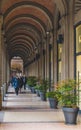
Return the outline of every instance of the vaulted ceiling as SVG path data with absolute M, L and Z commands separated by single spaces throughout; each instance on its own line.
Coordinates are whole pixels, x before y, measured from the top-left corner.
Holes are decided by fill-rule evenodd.
M 55 7 L 54 2 L 54 0 L 2 0 L 1 3 L 1 12 L 3 15 L 3 28 L 5 31 L 6 42 L 8 50 L 10 57 L 11 58 L 15 56 L 20 56 L 26 64 L 27 59 L 34 51 L 35 47 L 41 42 L 42 34 L 44 37 L 47 29 L 47 25 L 49 22 L 50 28 L 53 28 L 54 12 Z

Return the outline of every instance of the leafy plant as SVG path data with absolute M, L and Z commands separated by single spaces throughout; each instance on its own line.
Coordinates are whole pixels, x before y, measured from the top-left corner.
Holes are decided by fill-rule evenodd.
M 35 87 L 36 90 L 40 90 L 40 85 L 37 84 Z
M 60 98 L 59 96 L 59 101 L 62 106 L 69 107 L 76 107 L 77 105 L 77 100 L 78 98 L 76 92 L 76 88 L 77 84 L 75 80 L 69 79 L 71 80 L 66 80 L 59 83 L 58 84 L 58 90 L 61 94 Z
M 27 78 L 27 84 L 31 87 L 32 87 L 36 86 L 37 78 L 35 76 L 31 76 Z
M 40 88 L 39 86 L 40 91 L 44 92 L 45 93 L 46 93 L 48 88 L 49 84 L 48 80 L 43 80 L 45 79 L 41 80 L 40 81 Z
M 54 90 L 56 91 L 51 91 L 46 93 L 46 97 L 51 98 L 53 98 L 57 100 L 60 98 L 61 94 L 58 90 Z

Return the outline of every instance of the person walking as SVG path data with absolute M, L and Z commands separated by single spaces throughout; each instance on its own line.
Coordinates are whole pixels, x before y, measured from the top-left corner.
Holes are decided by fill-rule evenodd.
M 21 94 L 21 90 L 23 85 L 23 78 L 21 76 L 18 78 L 19 82 L 19 88 Z
M 14 76 L 12 80 L 12 86 L 14 87 L 16 95 L 18 95 L 19 87 L 19 82 L 18 77 Z
M 23 79 L 24 90 L 26 90 L 26 85 L 27 79 L 25 75 L 24 74 Z

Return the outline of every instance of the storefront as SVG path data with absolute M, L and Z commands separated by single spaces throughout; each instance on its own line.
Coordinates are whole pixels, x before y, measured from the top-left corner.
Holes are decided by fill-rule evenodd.
M 81 82 L 80 84 L 81 80 L 81 23 L 79 24 L 75 27 L 75 76 L 79 84 L 77 89 L 78 91 L 77 90 L 79 100 L 78 101 L 79 106 L 81 110 Z

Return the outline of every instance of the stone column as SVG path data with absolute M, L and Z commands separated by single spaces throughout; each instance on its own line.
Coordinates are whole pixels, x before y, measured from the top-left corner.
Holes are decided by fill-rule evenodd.
M 39 77 L 42 78 L 42 45 L 40 43 L 40 47 L 38 48 L 40 48 L 39 53 L 40 53 L 39 64 Z
M 74 3 L 73 5 L 74 1 L 75 0 L 71 0 L 69 3 L 69 78 L 74 78 L 74 12 L 73 14 L 74 11 L 74 7 L 73 9 Z
M 45 37 L 45 42 L 44 46 L 45 52 L 45 79 L 47 79 L 47 39 Z
M 0 64 L 1 62 L 0 67 L 0 111 L 2 107 L 2 98 L 1 93 L 2 81 L 2 31 L 1 33 L 2 28 L 3 18 L 1 14 L 0 17 Z
M 41 41 L 41 78 L 43 79 L 44 78 L 43 75 L 43 43 Z
M 54 67 L 53 71 L 54 75 L 53 74 L 54 78 L 54 84 L 58 83 L 57 82 L 57 71 L 58 67 L 57 62 L 57 29 L 55 27 L 54 32 L 54 43 L 53 50 L 54 54 L 53 55 L 54 62 L 53 69 Z
M 40 75 L 40 70 L 39 72 L 40 68 L 39 66 L 40 62 L 39 64 L 40 58 L 39 50 L 36 55 L 37 65 L 37 76 L 39 79 Z
M 62 34 L 64 38 L 64 40 L 62 44 L 63 44 L 63 48 L 62 59 L 62 81 L 64 79 L 68 79 L 69 77 L 69 38 L 68 40 L 69 36 L 68 38 L 69 34 L 69 26 L 68 19 L 69 19 L 68 15 L 64 16 L 63 16 L 60 21 L 61 28 Z
M 6 83 L 5 82 L 5 53 L 4 40 L 4 34 L 2 33 L 4 33 L 2 29 L 1 35 L 2 39 L 1 37 L 2 49 L 2 84 Z
M 6 72 L 7 77 L 6 75 L 7 79 L 7 83 L 8 83 L 10 76 L 10 62 L 9 64 L 10 60 L 9 62 L 9 57 L 7 53 L 7 64 L 6 68 L 7 74 Z
M 47 66 L 46 64 L 47 68 L 46 66 L 47 71 L 46 69 L 47 72 L 47 74 L 46 78 L 49 79 L 49 50 L 50 38 L 49 34 L 47 34 L 46 45 L 46 59 L 47 63 L 46 61 Z
M 52 55 L 52 42 L 53 44 L 52 33 L 50 29 L 49 32 L 48 30 L 46 34 L 47 36 L 46 42 L 47 40 L 46 45 L 46 51 L 47 65 L 47 78 L 49 81 L 49 92 L 51 89 L 51 69 L 52 63 L 51 65 L 52 61 L 51 59 L 52 59 L 51 55 L 52 57 L 51 53 Z
M 38 77 L 38 60 L 35 60 L 35 67 L 36 75 L 34 76 Z
M 58 61 L 57 56 L 57 38 L 58 24 L 59 24 L 58 21 L 59 15 L 59 11 L 57 7 L 56 5 L 55 10 L 54 23 L 54 32 L 53 36 L 54 34 L 53 40 L 53 44 L 54 42 L 53 47 L 53 76 L 54 80 L 53 81 L 55 85 L 57 82 L 57 76 L 58 78 L 57 73 L 58 68 L 57 59 Z
M 7 44 L 5 47 L 5 81 L 7 85 Z
M 10 71 L 9 62 L 9 58 L 7 53 L 7 49 L 6 51 L 6 68 L 5 66 L 6 71 L 5 75 L 6 85 L 6 93 L 8 89 L 8 84 L 10 76 Z
M 46 57 L 45 59 L 46 51 L 46 46 L 44 38 L 42 38 L 42 76 L 44 80 L 45 78 L 45 64 L 46 60 L 45 62 Z

